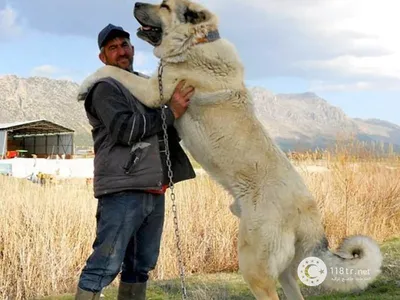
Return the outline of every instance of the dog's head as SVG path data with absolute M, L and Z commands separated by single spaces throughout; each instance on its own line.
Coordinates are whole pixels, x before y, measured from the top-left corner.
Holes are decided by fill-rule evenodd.
M 161 4 L 157 5 L 139 2 L 135 3 L 134 12 L 134 16 L 141 25 L 137 32 L 137 36 L 146 41 L 155 47 L 154 54 L 160 58 L 173 56 L 181 54 L 191 46 L 202 39 L 211 31 L 217 30 L 217 19 L 215 15 L 200 5 L 186 0 L 164 0 Z

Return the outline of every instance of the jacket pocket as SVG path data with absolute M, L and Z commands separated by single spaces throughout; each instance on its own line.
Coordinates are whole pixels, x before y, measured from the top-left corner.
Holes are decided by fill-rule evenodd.
M 131 174 L 135 169 L 139 162 L 143 161 L 142 160 L 145 156 L 151 144 L 149 143 L 144 142 L 140 142 L 133 145 L 129 153 L 129 157 L 128 160 L 123 167 L 125 174 Z

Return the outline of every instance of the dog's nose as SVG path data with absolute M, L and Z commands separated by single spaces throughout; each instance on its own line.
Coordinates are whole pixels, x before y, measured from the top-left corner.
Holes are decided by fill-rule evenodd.
M 143 6 L 144 3 L 138 2 L 135 3 L 135 8 L 139 8 L 139 7 Z

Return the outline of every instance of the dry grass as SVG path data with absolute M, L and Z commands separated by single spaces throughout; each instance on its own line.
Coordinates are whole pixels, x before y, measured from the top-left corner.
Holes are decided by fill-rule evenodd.
M 96 200 L 92 196 L 92 190 L 82 182 L 43 187 L 24 180 L 0 176 L 0 299 L 30 299 L 51 294 L 73 292 L 81 269 L 90 252 L 94 237 Z M 330 242 L 335 245 L 346 235 L 359 233 L 369 235 L 381 242 L 392 237 L 400 236 L 400 166 L 396 157 L 359 159 L 354 156 L 330 153 L 329 159 L 323 162 L 330 172 L 310 174 L 303 173 L 307 183 L 319 203 Z M 199 273 L 228 272 L 237 270 L 236 240 L 237 228 L 237 219 L 230 213 L 228 206 L 232 199 L 207 176 L 200 176 L 195 180 L 177 185 L 175 189 L 177 200 L 182 248 L 187 273 Z M 166 279 L 178 276 L 172 207 L 167 193 L 167 215 L 159 263 L 152 275 L 154 279 Z

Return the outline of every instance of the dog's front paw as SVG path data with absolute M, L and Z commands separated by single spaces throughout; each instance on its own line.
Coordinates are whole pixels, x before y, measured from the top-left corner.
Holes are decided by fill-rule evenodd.
M 86 98 L 88 94 L 88 92 L 78 92 L 77 99 L 79 101 L 84 101 Z
M 103 66 L 94 73 L 85 78 L 78 90 L 78 97 L 77 95 L 78 100 L 82 100 L 85 99 L 91 87 L 99 80 L 106 77 L 109 77 L 111 73 L 115 70 L 116 67 L 110 66 Z
M 85 99 L 88 94 L 91 85 L 91 80 L 85 79 L 79 87 L 77 96 L 77 100 L 80 101 L 85 100 Z
M 77 96 L 78 100 L 84 100 L 86 97 L 90 89 L 94 84 L 94 83 L 100 79 L 102 78 L 100 77 L 99 77 L 94 73 L 86 78 L 81 84 L 79 87 Z
M 156 109 L 161 107 L 165 105 L 167 103 L 162 103 L 159 98 L 160 97 L 155 96 L 153 97 L 147 97 L 145 104 L 147 107 Z M 166 102 L 168 101 L 163 101 Z

